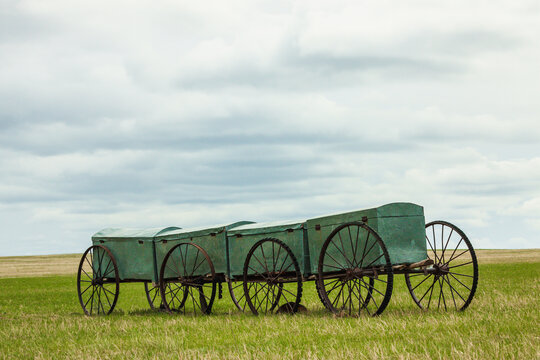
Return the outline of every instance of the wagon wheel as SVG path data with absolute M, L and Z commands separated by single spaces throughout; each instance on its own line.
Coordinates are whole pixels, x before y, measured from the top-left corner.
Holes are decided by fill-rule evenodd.
M 160 282 L 159 284 L 162 304 L 167 312 L 177 312 L 197 314 L 199 313 L 206 314 L 210 314 L 216 293 L 216 276 L 213 264 L 206 251 L 196 244 L 190 243 L 181 243 L 172 248 L 164 258 L 160 273 Z
M 151 309 L 163 309 L 164 307 L 162 303 L 161 302 L 160 289 L 159 284 L 155 284 L 151 282 L 145 282 L 144 284 L 146 297 L 148 302 Z
M 237 308 L 241 311 L 245 311 L 247 305 L 242 281 L 234 281 L 228 278 L 227 281 L 229 293 L 233 302 Z
M 429 257 L 434 261 L 434 265 L 422 272 L 405 274 L 405 278 L 410 294 L 417 305 L 424 310 L 437 305 L 437 309 L 447 309 L 464 310 L 469 306 L 476 291 L 478 280 L 478 265 L 474 250 L 467 236 L 456 226 L 444 221 L 434 221 L 426 225 L 426 239 L 430 248 Z
M 369 282 L 368 286 L 367 295 L 363 300 L 362 305 L 362 307 L 366 307 L 369 302 L 370 301 L 372 296 L 371 293 L 372 292 L 371 288 L 373 288 L 375 280 L 373 278 L 369 278 Z M 319 299 L 324 306 L 326 307 L 325 302 L 322 295 L 321 294 L 321 289 L 319 286 L 319 281 L 315 281 L 315 285 L 317 294 Z
M 324 305 L 329 310 L 337 314 L 358 315 L 364 313 L 373 316 L 381 314 L 387 306 L 392 294 L 393 284 L 393 272 L 388 252 L 381 238 L 375 231 L 365 224 L 358 222 L 349 222 L 341 225 L 332 231 L 323 245 L 319 258 L 317 282 L 317 286 Z
M 86 250 L 81 259 L 78 270 L 77 283 L 77 288 L 79 300 L 85 314 L 88 315 L 107 315 L 112 312 L 116 304 L 119 293 L 119 276 L 117 264 L 111 252 L 105 247 L 101 245 L 93 245 Z
M 248 308 L 242 281 L 234 281 L 230 279 L 227 279 L 228 287 L 231 298 L 233 302 L 238 309 L 243 312 Z M 279 299 L 279 296 L 281 296 L 282 284 L 277 290 L 276 298 Z
M 295 313 L 298 309 L 302 294 L 302 276 L 296 258 L 288 246 L 278 239 L 272 238 L 267 238 L 259 241 L 249 251 L 244 264 L 243 275 L 243 282 L 244 296 L 249 309 L 256 315 L 270 313 Z

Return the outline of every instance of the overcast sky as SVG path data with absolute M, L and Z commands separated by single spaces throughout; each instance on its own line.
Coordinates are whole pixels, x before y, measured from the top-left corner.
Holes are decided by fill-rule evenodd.
M 221 1 L 212 3 L 193 1 L 93 1 L 89 2 L 0 0 L 0 256 L 81 252 L 91 244 L 90 235 L 105 227 L 201 226 L 243 220 L 265 221 L 297 219 L 403 201 L 424 205 L 426 220 L 445 219 L 463 228 L 477 248 L 539 248 L 540 241 L 540 2 L 536 1 L 304 1 Z

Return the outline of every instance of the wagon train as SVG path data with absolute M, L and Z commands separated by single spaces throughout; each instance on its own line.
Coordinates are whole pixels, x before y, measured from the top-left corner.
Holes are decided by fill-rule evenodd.
M 304 282 L 313 281 L 320 300 L 330 312 L 346 315 L 379 315 L 385 310 L 391 298 L 395 274 L 402 274 L 413 301 L 422 309 L 465 310 L 474 296 L 478 280 L 478 267 L 475 252 L 467 236 L 457 227 L 445 221 L 436 221 L 425 224 L 423 207 L 410 203 L 391 203 L 380 207 L 323 216 L 305 220 L 268 223 L 238 222 L 203 228 L 185 229 L 174 227 L 151 229 L 103 229 L 92 237 L 93 245 L 84 252 L 79 265 L 77 283 L 79 300 L 85 315 L 110 314 L 116 306 L 121 283 L 142 281 L 150 307 L 173 313 L 210 314 L 216 297 L 221 298 L 225 283 L 233 302 L 239 310 L 256 314 L 297 312 L 300 306 Z

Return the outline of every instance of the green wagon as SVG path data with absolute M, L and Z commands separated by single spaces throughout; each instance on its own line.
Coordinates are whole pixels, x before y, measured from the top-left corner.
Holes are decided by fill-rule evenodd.
M 111 241 L 109 232 L 100 232 L 93 237 L 95 254 L 86 263 L 94 264 L 94 276 L 79 271 L 79 280 L 84 277 L 90 287 L 83 288 L 78 281 L 79 297 L 86 314 L 93 312 L 87 305 L 95 302 L 81 297 L 81 291 L 91 291 L 93 296 L 98 298 L 98 313 L 109 313 L 114 307 L 118 292 L 118 283 L 124 281 L 145 281 L 147 296 L 152 307 L 159 306 L 170 312 L 210 313 L 219 287 L 226 282 L 233 302 L 241 311 L 248 310 L 255 314 L 276 313 L 296 313 L 301 307 L 303 286 L 306 281 L 313 281 L 320 300 L 332 313 L 354 315 L 380 315 L 391 300 L 395 274 L 403 274 L 408 289 L 415 303 L 422 309 L 432 308 L 464 310 L 471 303 L 478 281 L 478 268 L 475 253 L 467 236 L 457 227 L 447 222 L 438 221 L 425 224 L 423 207 L 409 203 L 393 203 L 375 208 L 323 216 L 305 220 L 264 223 L 241 222 L 201 229 L 154 229 L 122 237 L 126 248 L 132 247 L 141 251 L 118 251 L 121 241 Z M 113 263 L 115 277 L 105 263 Z M 142 250 L 147 243 L 151 256 Z M 88 250 L 80 261 L 84 265 Z M 114 295 L 114 302 L 106 296 Z

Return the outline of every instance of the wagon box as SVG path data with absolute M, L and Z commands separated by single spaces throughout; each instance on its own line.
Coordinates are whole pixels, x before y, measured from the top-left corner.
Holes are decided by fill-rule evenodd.
M 309 257 L 305 227 L 305 220 L 300 221 L 283 221 L 251 224 L 242 226 L 228 231 L 228 236 L 229 264 L 230 268 L 229 277 L 234 278 L 238 278 L 243 274 L 244 262 L 249 251 L 258 241 L 267 238 L 275 238 L 281 241 L 289 247 L 298 261 L 300 268 L 303 272 L 309 270 Z M 272 255 L 271 250 L 264 254 L 267 258 Z
M 180 229 L 179 227 L 167 227 L 163 228 L 139 229 L 105 228 L 92 236 L 92 241 L 94 245 L 104 245 L 113 255 L 117 263 L 120 280 L 124 281 L 129 280 L 136 280 L 157 281 L 157 272 L 159 267 L 155 260 L 154 253 L 154 238 L 160 234 L 168 231 Z M 94 262 L 99 261 L 95 257 Z
M 425 223 L 423 207 L 412 203 L 391 203 L 379 207 L 319 217 L 307 220 L 307 225 L 310 253 L 312 257 L 311 269 L 312 273 L 317 273 L 317 261 L 322 246 L 332 231 L 342 224 L 350 222 L 360 222 L 364 223 L 374 230 L 383 239 L 389 254 L 392 264 L 409 264 L 428 259 L 426 243 Z M 348 238 L 342 240 L 346 251 L 350 251 Z M 371 260 L 375 259 L 378 255 L 373 254 Z M 373 265 L 381 265 L 380 260 Z M 354 237 L 357 234 L 350 234 Z
M 201 228 L 181 229 L 162 232 L 155 237 L 156 259 L 159 268 L 168 252 L 175 246 L 183 242 L 190 242 L 195 244 L 201 246 L 212 260 L 216 274 L 226 274 L 228 265 L 226 256 L 227 246 L 227 231 L 242 225 L 254 223 L 250 221 L 240 221 L 229 224 L 223 224 Z M 194 258 L 196 252 L 192 252 L 193 256 L 188 253 L 185 257 L 185 261 L 190 262 L 187 268 L 193 268 L 197 265 L 192 263 L 199 259 Z

